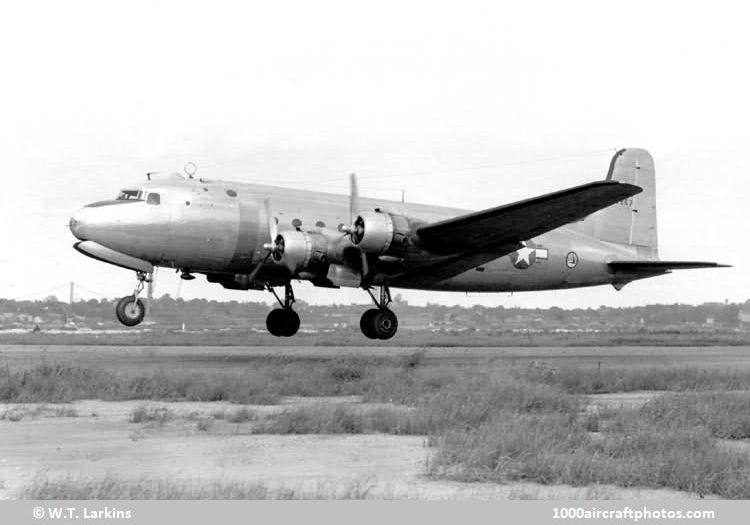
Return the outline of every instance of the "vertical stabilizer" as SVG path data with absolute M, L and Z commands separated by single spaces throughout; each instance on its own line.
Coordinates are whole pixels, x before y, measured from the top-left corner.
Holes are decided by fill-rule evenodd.
M 655 171 L 653 159 L 645 149 L 630 148 L 618 151 L 612 159 L 606 179 L 632 184 L 643 188 L 643 192 L 590 215 L 579 225 L 582 231 L 600 240 L 638 247 L 640 253 L 649 258 L 657 258 L 658 243 L 657 231 L 655 184 Z

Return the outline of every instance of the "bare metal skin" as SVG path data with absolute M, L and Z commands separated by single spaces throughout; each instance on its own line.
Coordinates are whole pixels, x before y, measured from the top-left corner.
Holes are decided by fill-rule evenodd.
M 178 175 L 153 179 L 128 189 L 119 199 L 90 204 L 76 212 L 70 222 L 70 230 L 81 242 L 75 245 L 83 254 L 137 271 L 141 280 L 148 280 L 154 265 L 180 269 L 188 279 L 198 272 L 228 288 L 245 289 L 285 285 L 287 295 L 281 306 L 294 317 L 290 282 L 294 279 L 308 279 L 318 286 L 381 287 L 381 301 L 374 297 L 378 310 L 396 318 L 387 308 L 390 287 L 436 290 L 498 292 L 559 289 L 610 284 L 619 289 L 632 280 L 661 275 L 678 268 L 716 267 L 714 263 L 658 261 L 654 167 L 652 158 L 645 150 L 627 149 L 615 154 L 606 180 L 482 212 L 366 198 L 358 199 L 355 180 L 351 196 L 241 183 L 185 178 Z M 136 306 L 138 290 L 128 299 Z M 386 338 L 394 334 L 376 333 L 377 337 Z M 363 332 L 369 333 L 363 316 Z

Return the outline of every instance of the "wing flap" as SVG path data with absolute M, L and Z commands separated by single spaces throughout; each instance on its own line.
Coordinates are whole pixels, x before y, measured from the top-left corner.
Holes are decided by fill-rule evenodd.
M 436 253 L 454 253 L 477 250 L 488 251 L 495 247 L 508 246 L 534 237 L 585 217 L 597 211 L 641 192 L 641 188 L 634 185 L 612 181 L 598 181 L 502 206 L 497 207 L 438 222 L 421 227 L 417 231 L 420 240 L 424 246 Z

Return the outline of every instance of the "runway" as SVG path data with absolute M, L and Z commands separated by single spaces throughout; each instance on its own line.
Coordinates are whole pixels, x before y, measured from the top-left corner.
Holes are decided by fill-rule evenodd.
M 15 345 L 0 346 L 0 357 L 8 367 L 29 367 L 45 361 L 83 366 L 96 366 L 117 370 L 171 369 L 218 370 L 236 370 L 268 357 L 287 357 L 291 359 L 331 359 L 347 357 L 375 358 L 406 357 L 419 351 L 422 364 L 454 364 L 458 366 L 488 366 L 494 368 L 525 366 L 534 361 L 557 367 L 606 366 L 631 367 L 674 366 L 717 368 L 750 369 L 750 346 L 690 347 L 627 346 L 609 347 L 357 347 L 333 346 L 329 347 L 277 346 L 193 346 Z

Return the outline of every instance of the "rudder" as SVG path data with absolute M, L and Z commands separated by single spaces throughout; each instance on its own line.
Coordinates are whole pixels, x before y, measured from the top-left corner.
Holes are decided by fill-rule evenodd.
M 583 230 L 599 240 L 644 248 L 642 255 L 657 259 L 658 242 L 657 231 L 655 184 L 655 171 L 653 158 L 646 150 L 637 148 L 620 149 L 612 158 L 606 179 L 632 184 L 640 187 L 644 190 L 639 194 L 624 200 L 591 215 L 583 221 Z

